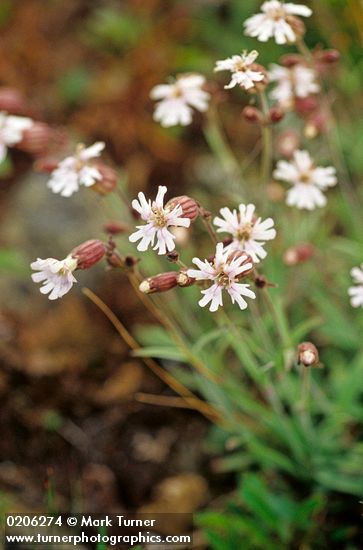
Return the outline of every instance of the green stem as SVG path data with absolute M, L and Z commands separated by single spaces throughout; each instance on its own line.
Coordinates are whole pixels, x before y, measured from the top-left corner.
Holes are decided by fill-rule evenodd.
M 273 153 L 273 149 L 272 130 L 271 126 L 268 121 L 269 112 L 269 108 L 266 96 L 264 91 L 260 91 L 259 96 L 262 110 L 264 115 L 265 121 L 262 127 L 262 147 L 261 170 L 261 184 L 265 186 L 269 184 L 271 177 L 272 169 Z M 266 188 L 263 193 L 263 196 L 266 197 Z
M 204 132 L 205 138 L 211 150 L 218 160 L 229 179 L 232 187 L 240 186 L 242 182 L 241 168 L 228 142 L 220 123 L 215 107 L 211 106 L 207 115 L 207 122 L 204 128 Z

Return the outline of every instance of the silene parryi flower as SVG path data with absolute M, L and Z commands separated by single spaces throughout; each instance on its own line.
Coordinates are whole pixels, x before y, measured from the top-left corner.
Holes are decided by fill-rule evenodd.
M 43 259 L 39 258 L 30 264 L 31 269 L 37 272 L 31 275 L 32 279 L 35 283 L 41 283 L 40 292 L 43 294 L 49 294 L 48 299 L 53 300 L 60 298 L 70 291 L 73 285 L 77 281 L 73 274 L 76 269 L 88 269 L 100 261 L 105 256 L 106 250 L 106 246 L 99 239 L 94 239 L 85 242 L 73 249 L 65 259 L 59 260 L 52 258 Z
M 188 276 L 199 281 L 204 280 L 213 282 L 208 289 L 202 291 L 203 297 L 199 302 L 200 307 L 204 307 L 210 303 L 209 311 L 213 312 L 217 311 L 220 306 L 223 306 L 223 290 L 228 293 L 233 303 L 237 303 L 242 310 L 247 308 L 247 303 L 243 297 L 244 296 L 254 299 L 257 295 L 249 288 L 250 284 L 243 284 L 238 281 L 249 272 L 254 267 L 250 258 L 246 253 L 232 252 L 224 249 L 223 243 L 217 243 L 214 260 L 210 263 L 207 259 L 203 261 L 198 258 L 193 258 L 193 263 L 200 269 L 190 269 L 186 272 Z
M 214 71 L 216 72 L 221 71 L 230 71 L 232 74 L 231 80 L 229 84 L 225 86 L 226 89 L 230 89 L 238 85 L 246 90 L 254 88 L 256 83 L 263 81 L 265 79 L 265 75 L 258 69 L 263 67 L 254 65 L 259 53 L 255 50 L 254 50 L 250 52 L 245 51 L 240 55 L 234 55 L 231 57 L 224 60 L 217 61 Z
M 351 305 L 356 308 L 357 307 L 363 307 L 363 264 L 359 267 L 354 267 L 351 271 L 351 275 L 355 284 L 355 285 L 348 289 L 348 293 L 350 297 Z
M 201 112 L 206 112 L 208 109 L 208 103 L 211 95 L 203 89 L 205 82 L 205 78 L 199 74 L 182 74 L 169 84 L 156 85 L 150 92 L 151 99 L 158 101 L 155 107 L 153 118 L 164 127 L 171 127 L 179 124 L 183 126 L 189 125 L 192 122 L 193 108 Z
M 295 206 L 300 209 L 312 210 L 316 207 L 322 207 L 326 205 L 326 198 L 323 193 L 328 188 L 336 185 L 337 181 L 336 175 L 336 171 L 334 167 L 316 167 L 312 159 L 307 151 L 295 151 L 291 162 L 280 160 L 273 175 L 276 179 L 290 183 L 293 187 L 288 191 L 286 203 L 290 206 Z
M 80 144 L 78 145 L 75 154 L 66 158 L 59 162 L 56 169 L 52 171 L 50 179 L 47 185 L 54 193 L 58 193 L 64 197 L 69 197 L 75 192 L 79 190 L 80 186 L 90 187 L 102 180 L 102 175 L 99 169 L 92 163 L 93 159 L 98 158 L 106 145 L 102 142 L 97 142 L 87 148 Z
M 295 43 L 298 37 L 299 32 L 296 28 L 301 26 L 301 22 L 296 16 L 310 17 L 313 11 L 306 6 L 298 4 L 286 3 L 276 0 L 268 0 L 263 3 L 261 7 L 261 13 L 253 16 L 246 20 L 244 24 L 247 36 L 256 37 L 260 42 L 265 42 L 273 36 L 277 44 Z
M 22 141 L 24 131 L 30 129 L 34 123 L 31 118 L 19 116 L 9 115 L 4 112 L 0 112 L 0 163 L 5 159 L 8 147 L 12 147 Z
M 225 249 L 229 251 L 237 250 L 246 252 L 256 264 L 261 259 L 265 258 L 267 254 L 263 247 L 266 241 L 273 240 L 276 236 L 276 232 L 272 218 L 268 218 L 263 221 L 259 218 L 255 218 L 255 206 L 251 204 L 246 205 L 240 204 L 237 210 L 232 211 L 226 207 L 220 210 L 221 217 L 216 217 L 213 223 L 218 227 L 217 231 L 229 233 L 233 239 L 231 243 Z
M 269 80 L 277 84 L 270 93 L 271 99 L 277 101 L 279 105 L 286 109 L 290 109 L 294 108 L 295 98 L 305 98 L 311 95 L 319 93 L 320 87 L 316 80 L 317 76 L 315 70 L 300 64 L 297 64 L 291 67 L 284 67 L 273 63 L 269 72 Z
M 164 208 L 164 197 L 167 191 L 166 186 L 159 186 L 157 195 L 155 201 L 146 200 L 144 193 L 140 192 L 137 199 L 132 200 L 132 207 L 139 213 L 142 220 L 147 223 L 136 227 L 139 230 L 130 235 L 129 240 L 132 242 L 140 241 L 137 247 L 138 251 L 146 251 L 151 245 L 154 250 L 158 250 L 159 255 L 165 254 L 174 250 L 175 246 L 174 240 L 175 236 L 169 231 L 168 227 L 190 227 L 191 219 L 187 217 L 183 217 L 183 210 L 182 206 L 174 203 L 172 199 Z

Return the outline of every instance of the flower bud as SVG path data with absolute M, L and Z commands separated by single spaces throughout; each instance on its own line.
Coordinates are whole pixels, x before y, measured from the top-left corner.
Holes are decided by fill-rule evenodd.
M 307 96 L 309 97 L 299 98 L 295 97 L 295 110 L 299 115 L 303 116 L 307 114 L 309 114 L 317 109 L 319 105 L 318 100 L 316 97 L 312 96 Z
M 140 259 L 136 257 L 131 255 L 127 255 L 125 258 L 125 266 L 129 268 L 133 268 L 138 262 L 139 264 Z
M 109 233 L 107 234 L 115 235 L 124 233 L 129 230 L 129 225 L 123 222 L 115 221 L 109 221 L 103 225 L 103 228 L 104 232 Z
M 284 54 L 280 59 L 280 64 L 288 68 L 291 68 L 303 62 L 303 59 L 301 55 L 297 54 Z
M 17 89 L 5 87 L 0 87 L 0 111 L 4 111 L 8 113 L 17 115 L 22 114 L 27 114 L 29 110 L 26 100 L 22 93 Z
M 106 259 L 107 263 L 110 268 L 124 268 L 125 266 L 125 260 L 120 254 L 117 250 L 110 250 L 107 252 Z
M 283 202 L 285 197 L 285 191 L 283 187 L 280 183 L 273 181 L 267 184 L 266 191 L 268 197 L 272 202 L 279 203 Z
M 91 189 L 101 195 L 106 195 L 114 190 L 117 184 L 118 178 L 116 171 L 112 168 L 102 163 L 97 163 L 93 166 L 101 173 L 102 179 L 91 186 Z
M 85 242 L 75 248 L 70 252 L 71 256 L 77 260 L 77 269 L 87 269 L 91 267 L 97 263 L 105 256 L 106 252 L 106 245 L 101 241 L 97 239 L 93 239 Z
M 152 277 L 150 277 L 141 282 L 139 286 L 139 290 L 144 293 L 147 294 L 159 292 L 165 292 L 177 286 L 178 282 L 177 281 L 178 272 L 174 271 L 172 272 L 168 272 L 162 273 Z
M 286 18 L 286 22 L 291 26 L 297 38 L 297 39 L 302 38 L 305 34 L 306 32 L 306 28 L 304 23 L 300 18 L 293 15 L 288 15 Z
M 257 275 L 254 282 L 255 282 L 256 287 L 262 289 L 268 287 L 276 287 L 277 285 L 268 281 L 266 277 L 263 275 Z
M 247 122 L 255 124 L 262 124 L 263 120 L 263 115 L 260 110 L 259 110 L 255 107 L 251 106 L 247 106 L 243 109 L 242 114 Z
M 304 130 L 304 136 L 308 139 L 313 139 L 322 134 L 326 133 L 328 128 L 326 117 L 322 112 L 318 111 L 310 116 L 305 125 Z
M 276 145 L 278 153 L 283 156 L 288 158 L 292 158 L 294 152 L 299 148 L 300 144 L 300 137 L 298 133 L 293 130 L 289 129 L 278 134 L 276 141 Z
M 297 349 L 298 353 L 298 362 L 306 367 L 317 365 L 319 362 L 319 354 L 317 349 L 315 345 L 310 342 L 304 342 L 299 344 Z
M 198 217 L 199 213 L 199 207 L 196 201 L 190 197 L 183 195 L 185 196 L 180 196 L 170 199 L 167 203 L 165 207 L 166 209 L 173 210 L 176 206 L 180 206 L 182 209 L 182 213 L 181 217 L 187 218 L 193 221 Z
M 180 271 L 177 275 L 177 285 L 181 287 L 187 287 L 192 285 L 195 283 L 195 279 L 189 277 L 185 271 Z
M 294 266 L 305 262 L 311 259 L 314 254 L 315 250 L 313 245 L 309 243 L 300 243 L 300 244 L 290 247 L 284 252 L 283 256 L 283 260 L 286 266 Z
M 327 50 L 319 50 L 313 54 L 315 55 L 314 56 L 318 62 L 326 64 L 331 64 L 335 63 L 340 60 L 340 52 L 337 50 L 333 49 L 329 49 Z
M 42 157 L 36 160 L 33 167 L 35 171 L 49 174 L 54 171 L 57 167 L 59 163 L 58 159 L 51 157 L 45 156 L 47 157 Z
M 46 123 L 40 122 L 34 122 L 32 126 L 28 129 L 23 132 L 22 136 L 22 140 L 17 144 L 17 148 L 23 151 L 33 155 L 42 155 L 47 151 L 50 140 L 52 136 L 53 131 Z
M 283 110 L 280 107 L 276 106 L 274 107 L 272 107 L 269 112 L 269 118 L 271 123 L 274 124 L 278 123 L 284 118 L 285 114 Z
M 174 251 L 169 252 L 166 257 L 167 257 L 168 261 L 173 262 L 171 263 L 176 263 L 180 260 L 179 259 L 180 256 L 178 252 L 174 250 Z

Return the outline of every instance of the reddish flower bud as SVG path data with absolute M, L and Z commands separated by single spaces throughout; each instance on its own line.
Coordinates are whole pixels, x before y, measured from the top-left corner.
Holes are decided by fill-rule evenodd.
M 302 64 L 304 61 L 301 55 L 297 54 L 284 54 L 280 59 L 280 64 L 288 68 L 291 68 L 299 64 Z
M 103 230 L 107 233 L 113 235 L 121 234 L 124 233 L 129 230 L 129 225 L 123 222 L 115 221 L 109 221 L 103 225 Z
M 319 104 L 318 99 L 314 96 L 307 96 L 309 97 L 301 98 L 295 98 L 295 110 L 298 114 L 303 116 L 307 114 L 309 114 L 317 109 Z
M 333 49 L 329 49 L 327 50 L 318 50 L 318 51 L 314 53 L 314 56 L 318 62 L 327 64 L 331 64 L 335 63 L 340 60 L 340 52 L 337 50 Z
M 288 15 L 286 18 L 286 22 L 291 26 L 297 38 L 301 38 L 304 36 L 306 32 L 306 28 L 304 23 L 300 18 L 293 15 Z
M 187 218 L 193 221 L 196 219 L 199 213 L 199 206 L 195 200 L 189 197 L 184 195 L 185 196 L 181 196 L 175 197 L 169 200 L 165 206 L 166 209 L 173 210 L 176 206 L 180 206 L 182 209 L 182 213 L 181 217 Z
M 177 263 L 179 260 L 179 256 L 180 256 L 178 252 L 174 250 L 175 251 L 170 252 L 167 254 L 167 258 L 170 262 L 175 263 Z
M 106 252 L 106 245 L 102 241 L 95 239 L 89 240 L 83 243 L 72 250 L 71 254 L 73 258 L 77 259 L 77 269 L 87 269 L 91 267 L 97 263 L 105 256 Z
M 299 344 L 297 349 L 298 353 L 298 362 L 306 367 L 317 365 L 319 362 L 319 354 L 317 349 L 315 345 L 310 342 L 304 342 Z
M 192 278 L 188 276 L 188 274 L 184 271 L 180 271 L 177 275 L 177 282 L 178 286 L 183 287 L 187 287 L 192 285 L 195 283 L 195 279 Z
M 242 113 L 246 121 L 256 124 L 262 124 L 263 120 L 263 115 L 260 110 L 259 110 L 255 107 L 251 106 L 247 106 L 243 109 Z
M 47 151 L 50 140 L 52 136 L 53 131 L 46 123 L 40 122 L 35 122 L 31 127 L 23 132 L 22 140 L 15 146 L 21 150 L 33 155 L 43 155 Z
M 59 160 L 53 157 L 42 157 L 38 159 L 37 159 L 34 164 L 34 170 L 42 173 L 46 173 L 48 174 L 54 171 L 57 167 L 59 163 Z
M 125 266 L 125 260 L 120 254 L 117 250 L 109 250 L 107 253 L 106 260 L 110 268 L 124 268 Z
M 256 287 L 262 289 L 268 287 L 276 287 L 277 285 L 268 281 L 264 275 L 257 275 L 259 276 L 256 276 L 254 283 L 255 282 Z
M 280 107 L 276 106 L 274 107 L 272 107 L 269 112 L 269 116 L 270 122 L 274 124 L 278 123 L 284 118 L 285 114 L 283 110 Z
M 304 130 L 304 136 L 308 139 L 312 139 L 318 136 L 327 132 L 328 126 L 327 120 L 325 115 L 321 111 L 317 111 L 310 116 L 305 125 Z
M 294 266 L 305 262 L 311 259 L 314 254 L 315 250 L 313 245 L 309 243 L 302 243 L 288 248 L 283 255 L 283 260 L 286 266 Z
M 117 184 L 118 178 L 116 171 L 112 168 L 102 163 L 97 163 L 93 166 L 101 173 L 102 179 L 91 186 L 91 189 L 101 195 L 106 195 L 114 190 Z
M 17 115 L 22 114 L 28 113 L 29 110 L 26 99 L 20 91 L 14 88 L 2 87 L 0 90 L 0 111 L 4 111 L 8 113 Z
M 138 262 L 139 264 L 140 259 L 130 255 L 127 255 L 125 258 L 125 266 L 129 268 L 130 268 L 134 267 Z
M 159 292 L 165 292 L 177 286 L 178 282 L 177 281 L 178 272 L 175 271 L 171 272 L 167 272 L 156 275 L 148 278 L 141 282 L 139 286 L 140 291 L 147 294 Z
M 278 134 L 276 141 L 276 145 L 278 153 L 283 156 L 288 158 L 292 158 L 294 152 L 299 148 L 300 144 L 300 137 L 298 133 L 293 130 L 289 129 L 282 132 Z

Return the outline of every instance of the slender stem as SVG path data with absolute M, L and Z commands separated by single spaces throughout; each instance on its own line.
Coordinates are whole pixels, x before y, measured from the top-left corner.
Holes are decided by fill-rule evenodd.
M 128 276 L 129 280 L 136 294 L 149 311 L 170 334 L 179 348 L 194 368 L 203 376 L 216 383 L 220 382 L 219 378 L 213 373 L 207 367 L 199 358 L 194 355 L 185 341 L 184 338 L 179 329 L 172 319 L 166 315 L 165 311 L 161 312 L 154 304 L 151 297 L 144 294 L 139 289 L 140 280 L 135 274 L 129 271 Z
M 213 106 L 211 106 L 207 115 L 207 122 L 204 128 L 204 132 L 205 138 L 209 146 L 213 153 L 219 161 L 223 169 L 226 173 L 231 183 L 231 185 L 240 188 L 242 182 L 241 173 L 241 168 L 227 140 L 218 118 L 217 109 Z
M 203 217 L 203 222 L 212 241 L 214 245 L 217 244 L 218 240 L 217 236 L 214 229 L 213 225 L 212 225 L 210 217 L 206 218 L 207 217 Z
M 263 144 L 262 148 L 261 171 L 261 184 L 266 186 L 270 181 L 272 170 L 273 151 L 272 142 L 272 130 L 271 125 L 267 122 L 268 120 L 269 108 L 265 92 L 260 90 L 259 95 L 260 101 L 265 120 L 265 122 L 262 127 L 262 140 Z M 264 191 L 264 196 L 266 196 L 266 191 Z
M 151 358 L 142 358 L 143 362 L 149 367 L 152 372 L 190 404 L 192 408 L 196 409 L 214 423 L 220 424 L 221 420 L 218 412 L 213 407 L 197 398 L 192 392 L 171 375 L 163 369 Z M 141 348 L 138 343 L 112 311 L 97 295 L 87 288 L 83 288 L 82 291 L 104 314 L 110 321 L 126 344 L 133 350 L 137 350 Z
M 285 369 L 288 370 L 291 368 L 291 357 L 293 348 L 292 346 L 288 324 L 282 308 L 278 308 L 275 304 L 270 295 L 267 288 L 262 289 L 262 293 L 270 310 L 272 316 L 275 322 L 275 325 L 281 341 L 282 347 L 283 345 L 284 355 Z

